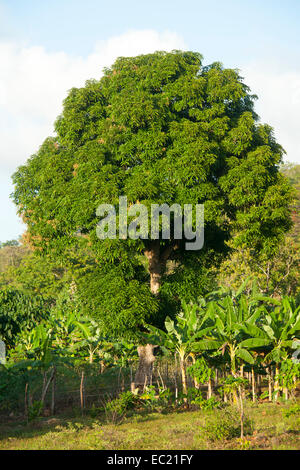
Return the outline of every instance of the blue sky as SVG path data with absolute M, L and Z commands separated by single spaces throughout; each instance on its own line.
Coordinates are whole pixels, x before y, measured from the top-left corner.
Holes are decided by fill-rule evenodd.
M 193 0 L 153 0 L 148 2 L 141 0 L 114 1 L 88 0 L 8 0 L 0 2 L 4 10 L 4 27 L 1 35 L 12 40 L 21 40 L 34 45 L 42 45 L 49 51 L 63 51 L 76 55 L 88 55 L 97 41 L 121 34 L 130 29 L 154 29 L 158 31 L 170 30 L 183 36 L 188 46 L 193 49 L 202 51 L 209 62 L 221 59 L 226 65 L 235 67 L 246 60 L 251 60 L 278 53 L 296 60 L 300 56 L 299 46 L 300 0 L 213 0 L 209 1 Z
M 263 122 L 268 122 L 273 126 L 278 140 L 288 152 L 287 161 L 300 162 L 300 146 L 298 142 L 300 113 L 300 0 L 221 0 L 201 1 L 188 0 L 184 2 L 175 0 L 132 1 L 60 0 L 0 0 L 0 142 L 0 192 L 2 209 L 0 217 L 0 241 L 18 237 L 25 230 L 15 213 L 15 208 L 8 198 L 12 190 L 10 176 L 18 165 L 22 164 L 39 146 L 47 135 L 51 134 L 53 121 L 60 111 L 61 102 L 70 87 L 83 85 L 86 78 L 100 78 L 103 65 L 110 65 L 118 55 L 135 55 L 161 49 L 169 50 L 177 48 L 198 51 L 203 53 L 205 64 L 217 60 L 229 67 L 239 68 L 246 82 L 259 97 L 257 110 Z

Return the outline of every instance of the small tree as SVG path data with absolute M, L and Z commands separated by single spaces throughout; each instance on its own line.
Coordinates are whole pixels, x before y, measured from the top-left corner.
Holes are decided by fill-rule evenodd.
M 223 388 L 225 393 L 231 393 L 238 396 L 237 402 L 240 416 L 240 438 L 243 439 L 244 437 L 244 421 L 245 417 L 244 412 L 244 406 L 243 401 L 245 384 L 246 385 L 248 381 L 240 377 L 228 376 L 224 381 Z
M 197 359 L 196 359 L 193 365 L 189 366 L 187 369 L 188 373 L 194 378 L 195 382 L 195 387 L 197 383 L 197 385 L 196 389 L 200 383 L 208 385 L 208 389 L 207 398 L 211 398 L 212 391 L 211 384 L 211 380 L 215 377 L 215 373 L 213 369 L 209 367 L 206 360 L 202 357 Z

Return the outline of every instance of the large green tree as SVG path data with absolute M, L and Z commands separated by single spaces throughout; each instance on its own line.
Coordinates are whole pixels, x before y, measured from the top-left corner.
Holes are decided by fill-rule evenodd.
M 211 263 L 218 261 L 232 232 L 238 233 L 235 243 L 243 243 L 270 254 L 290 226 L 289 208 L 290 186 L 279 170 L 284 149 L 276 142 L 270 126 L 259 123 L 253 105 L 255 99 L 236 70 L 223 68 L 219 62 L 203 67 L 200 53 L 175 51 L 169 53 L 161 52 L 130 58 L 119 58 L 99 81 L 90 79 L 82 89 L 72 88 L 65 100 L 62 113 L 55 123 L 56 136 L 45 140 L 39 150 L 12 176 L 15 187 L 13 198 L 27 224 L 32 243 L 42 251 L 64 257 L 72 245 L 85 244 L 93 251 L 98 265 L 89 273 L 90 281 L 86 283 L 86 302 L 102 322 L 103 328 L 117 335 L 136 331 L 145 323 L 159 324 L 159 304 L 165 293 L 177 297 L 172 285 L 180 286 L 186 272 L 192 285 Z M 150 208 L 151 204 L 205 204 L 205 241 L 203 249 L 196 251 L 185 251 L 185 240 L 179 241 L 171 236 L 169 240 L 129 239 L 99 240 L 96 235 L 96 210 L 100 203 L 117 204 L 122 195 L 127 195 L 129 205 L 139 202 Z

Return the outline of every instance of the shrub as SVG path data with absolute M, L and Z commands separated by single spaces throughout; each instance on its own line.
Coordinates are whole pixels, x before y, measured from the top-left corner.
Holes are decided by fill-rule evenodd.
M 169 406 L 174 400 L 174 395 L 169 388 L 165 389 L 165 388 L 161 389 L 157 392 L 155 386 L 150 386 L 145 388 L 145 390 L 143 394 L 139 396 L 140 401 L 146 409 L 161 411 Z
M 15 346 L 16 335 L 21 332 L 29 331 L 41 320 L 49 314 L 49 304 L 41 296 L 35 295 L 29 295 L 15 289 L 5 288 L 0 291 L 0 337 L 6 344 L 9 349 Z
M 203 398 L 201 391 L 191 402 L 191 404 L 193 404 L 197 406 L 201 409 L 206 410 L 211 410 L 216 408 L 221 407 L 221 403 L 216 397 L 212 397 L 208 399 Z
M 32 421 L 38 417 L 39 417 L 43 409 L 44 405 L 41 401 L 34 401 L 32 405 L 28 407 L 28 421 Z
M 136 405 L 138 401 L 137 397 L 129 391 L 122 393 L 116 398 L 106 403 L 104 407 L 106 415 L 107 420 L 115 424 L 120 423 L 125 416 L 126 412 L 133 409 Z
M 207 363 L 204 358 L 200 358 L 195 361 L 195 363 L 187 368 L 187 371 L 191 377 L 196 379 L 198 383 L 204 384 L 208 382 L 209 380 L 215 377 L 215 373 L 213 369 L 209 367 Z
M 240 418 L 238 412 L 225 410 L 218 414 L 216 418 L 207 422 L 207 423 L 203 428 L 203 430 L 209 439 L 213 441 L 217 440 L 230 439 L 235 438 L 240 436 Z M 252 421 L 248 418 L 244 416 L 244 435 L 251 435 L 253 432 L 253 425 Z

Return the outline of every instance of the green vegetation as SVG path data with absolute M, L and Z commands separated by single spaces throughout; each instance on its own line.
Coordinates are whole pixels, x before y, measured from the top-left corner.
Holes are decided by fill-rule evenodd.
M 145 415 L 135 415 L 127 418 L 117 426 L 97 418 L 75 416 L 64 416 L 53 418 L 40 418 L 27 425 L 21 421 L 10 422 L 0 425 L 0 449 L 58 449 L 74 450 L 78 449 L 101 450 L 105 449 L 116 450 L 164 449 L 168 450 L 227 449 L 249 450 L 253 449 L 276 450 L 299 449 L 299 414 L 287 417 L 283 415 L 289 408 L 285 405 L 262 404 L 249 407 L 246 411 L 252 418 L 252 434 L 247 435 L 244 441 L 240 441 L 238 432 L 234 431 L 232 421 L 229 427 L 223 411 L 219 413 L 207 411 L 174 412 L 166 415 L 156 412 Z
M 99 81 L 88 81 L 82 89 L 73 88 L 65 100 L 62 113 L 55 122 L 56 137 L 47 138 L 36 154 L 12 176 L 15 187 L 13 198 L 27 226 L 30 243 L 38 250 L 66 263 L 80 251 L 89 252 L 95 262 L 85 274 L 75 281 L 84 306 L 99 322 L 104 334 L 133 338 L 146 322 L 161 328 L 167 312 L 174 315 L 181 309 L 181 300 L 188 301 L 211 290 L 209 270 L 219 264 L 228 251 L 227 241 L 233 238 L 236 246 L 250 247 L 267 258 L 273 255 L 291 224 L 289 206 L 293 198 L 289 181 L 279 170 L 284 151 L 276 141 L 270 126 L 259 123 L 254 108 L 255 98 L 236 70 L 223 68 L 219 62 L 203 67 L 201 53 L 174 51 L 170 53 L 161 52 L 130 58 L 118 58 Z M 151 204 L 205 204 L 205 244 L 201 250 L 189 251 L 184 248 L 187 239 L 177 240 L 171 232 L 170 239 L 126 239 L 119 233 L 116 239 L 99 240 L 96 234 L 98 219 L 96 211 L 100 204 L 118 204 L 121 195 L 126 195 L 128 205 L 143 203 L 149 211 Z
M 218 63 L 204 67 L 199 53 L 174 51 L 129 58 L 119 58 L 99 81 L 89 81 L 82 89 L 72 89 L 65 100 L 62 114 L 56 121 L 56 136 L 46 139 L 37 153 L 12 176 L 15 186 L 13 198 L 28 228 L 21 240 L 2 243 L 0 247 L 0 336 L 7 348 L 6 362 L 0 365 L 0 448 L 87 448 L 96 449 L 299 448 L 299 400 L 300 365 L 297 359 L 300 337 L 299 231 L 300 166 L 282 164 L 283 151 L 269 126 L 260 124 L 254 109 L 255 98 L 236 71 L 224 68 Z M 98 239 L 96 235 L 96 210 L 100 203 L 117 204 L 121 195 L 127 195 L 128 204 L 205 204 L 205 242 L 202 250 L 185 251 L 185 240 L 137 239 Z
M 247 298 L 244 292 L 246 284 L 240 290 L 231 292 L 223 289 L 211 293 L 196 304 L 184 304 L 183 311 L 173 320 L 166 318 L 166 332 L 150 325 L 148 333 L 142 333 L 140 337 L 159 347 L 161 360 L 171 359 L 172 373 L 180 379 L 171 385 L 166 384 L 166 376 L 158 371 L 151 376 L 157 383 L 128 390 L 132 376 L 132 368 L 136 368 L 137 357 L 133 343 L 114 343 L 101 336 L 99 327 L 95 321 L 82 320 L 75 312 L 59 314 L 56 306 L 51 315 L 29 331 L 24 330 L 16 336 L 16 346 L 9 351 L 9 359 L 0 372 L 0 402 L 2 411 L 17 410 L 30 422 L 37 419 L 45 413 L 54 415 L 56 410 L 58 385 L 59 380 L 65 382 L 69 375 L 72 386 L 77 388 L 78 397 L 77 406 L 82 415 L 106 417 L 105 423 L 121 424 L 129 416 L 146 416 L 155 410 L 165 414 L 196 409 L 203 411 L 218 410 L 212 423 L 207 422 L 204 432 L 210 441 L 235 438 L 239 434 L 243 442 L 252 431 L 252 418 L 245 413 L 250 401 L 260 403 L 266 390 L 269 402 L 296 403 L 296 392 L 300 379 L 300 364 L 294 360 L 293 352 L 300 339 L 300 310 L 291 299 L 284 297 L 281 301 L 263 296 L 254 288 Z M 98 388 L 98 405 L 87 403 L 85 389 L 90 386 L 86 380 L 90 375 Z M 110 371 L 115 377 L 109 393 L 104 393 Z M 77 305 L 75 299 L 68 299 L 68 309 Z M 286 416 L 297 414 L 298 408 L 294 407 Z M 179 361 L 178 372 L 176 368 L 177 357 Z M 128 389 L 115 396 L 118 391 Z M 101 395 L 101 381 L 104 389 Z M 207 391 L 205 399 L 203 391 Z M 118 374 L 118 384 L 115 379 Z

